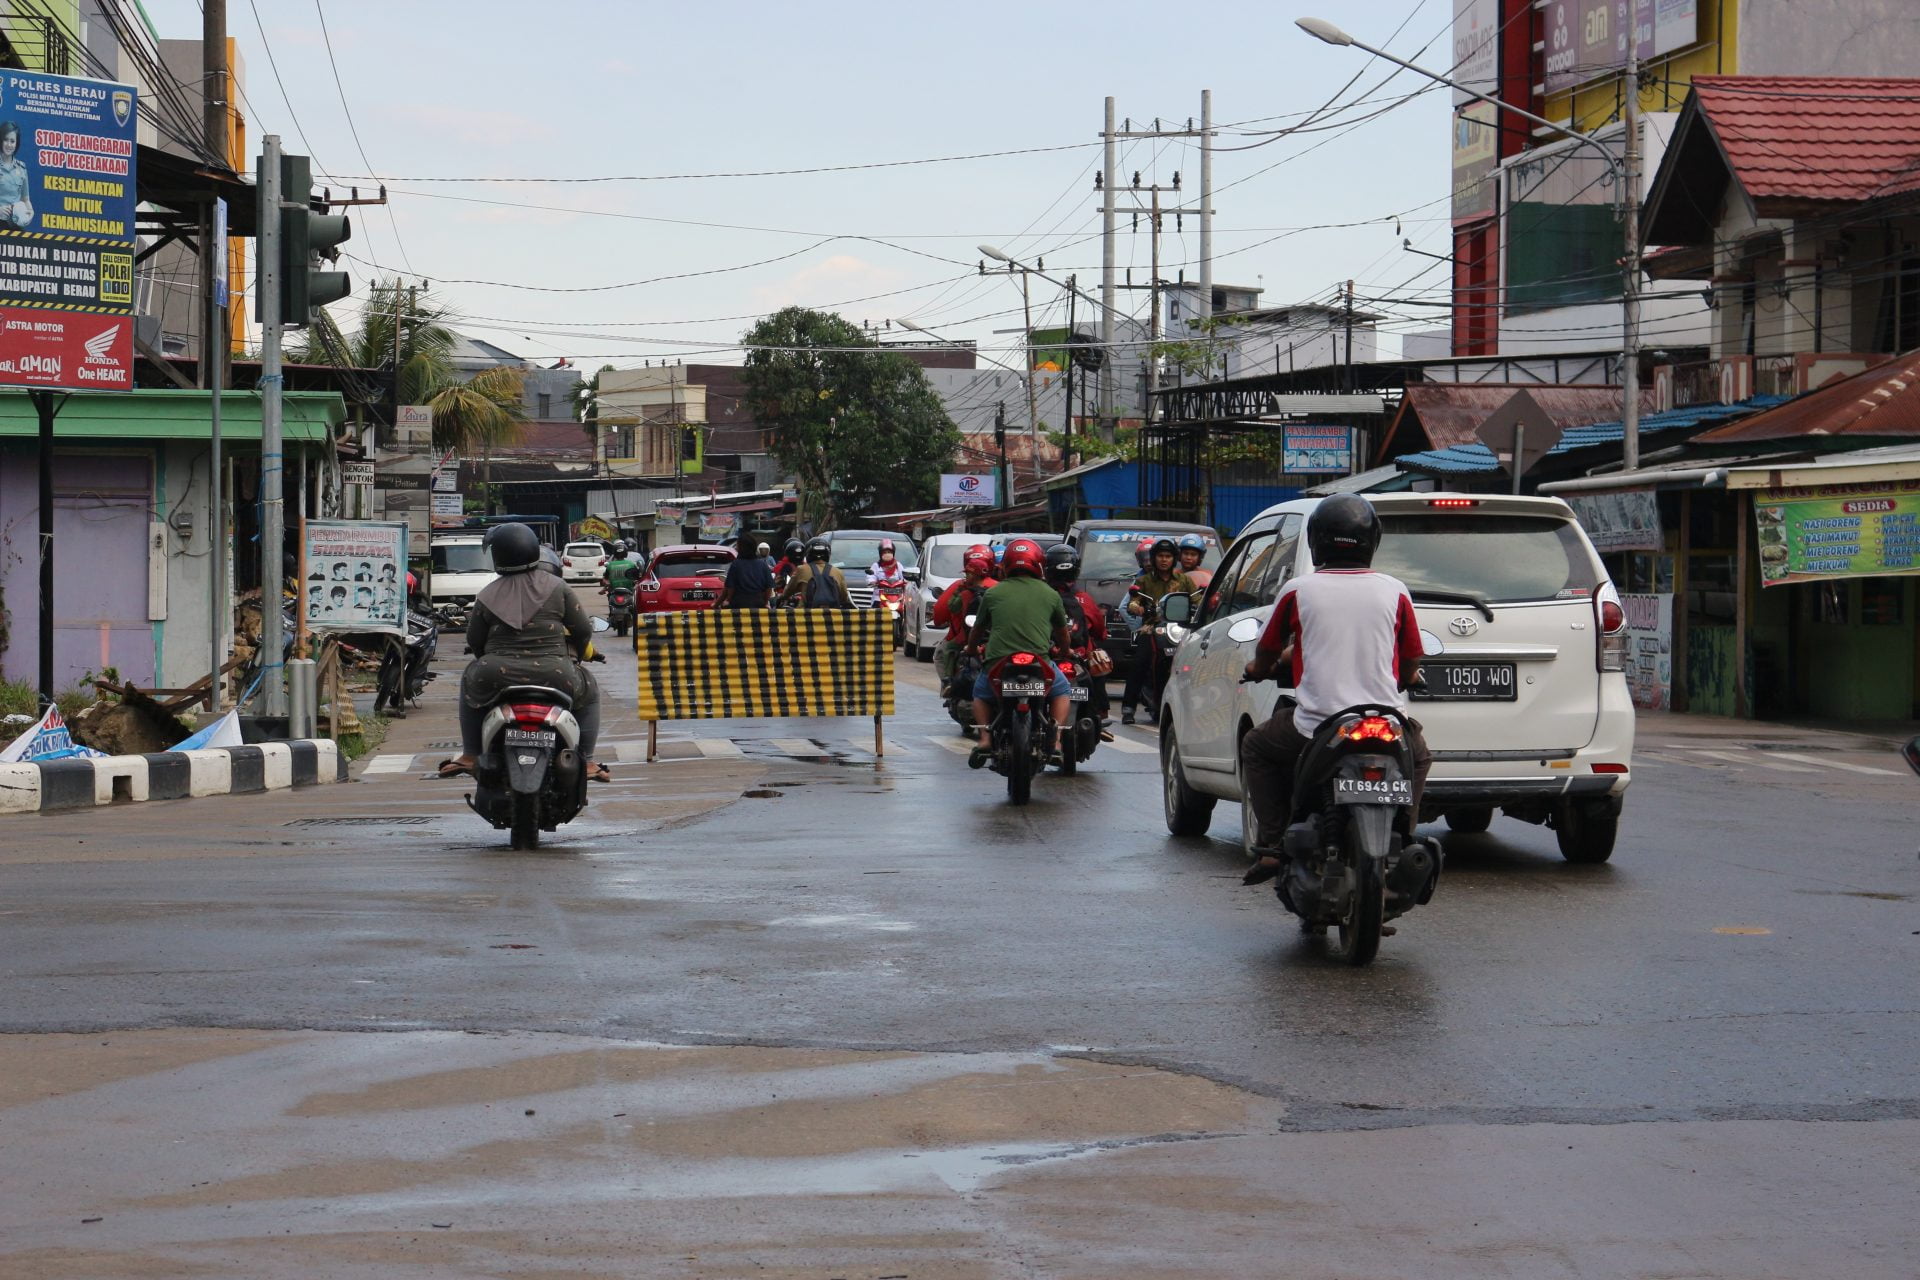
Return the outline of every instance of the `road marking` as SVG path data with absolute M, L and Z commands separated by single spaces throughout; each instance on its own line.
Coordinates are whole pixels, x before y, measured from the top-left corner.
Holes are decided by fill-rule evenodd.
M 912 754 L 911 750 L 894 739 L 884 739 L 885 754 Z M 856 737 L 848 740 L 857 751 L 868 752 L 873 751 L 874 742 L 871 737 Z
M 362 770 L 362 775 L 381 774 L 396 774 L 411 771 L 413 756 L 409 754 L 379 754 L 370 759 Z
M 1722 926 L 1713 928 L 1712 932 L 1719 935 L 1740 936 L 1769 936 L 1772 930 L 1760 926 L 1742 925 L 1740 926 Z
M 1801 773 L 1811 773 L 1817 770 L 1798 765 L 1784 764 L 1768 759 L 1757 753 L 1740 754 L 1730 751 L 1725 751 L 1690 748 L 1698 754 L 1720 759 L 1733 763 L 1744 765 L 1755 765 L 1777 771 Z
M 950 752 L 964 756 L 970 756 L 973 744 L 971 740 L 950 736 L 928 735 L 926 740 Z
M 1823 759 L 1794 753 L 1782 752 L 1770 752 L 1771 758 L 1799 761 L 1807 764 L 1870 775 L 1885 776 L 1901 776 L 1898 771 L 1854 764 L 1840 761 Z
M 1102 745 L 1123 753 L 1140 754 L 1158 754 L 1158 745 L 1142 742 L 1121 734 L 1116 734 L 1113 741 L 1104 743 Z
M 809 739 L 788 738 L 767 739 L 771 746 L 789 755 L 814 757 L 824 754 L 825 750 L 821 745 Z
M 615 744 L 617 759 L 624 763 L 645 763 L 647 755 L 647 747 L 644 740 L 622 741 Z
M 744 753 L 740 746 L 731 739 L 695 738 L 693 744 L 703 757 L 710 758 L 744 758 Z

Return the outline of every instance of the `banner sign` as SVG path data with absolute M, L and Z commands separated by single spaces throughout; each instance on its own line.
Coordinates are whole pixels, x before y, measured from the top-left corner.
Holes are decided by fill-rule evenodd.
M 132 391 L 135 218 L 136 94 L 130 85 L 6 68 L 0 75 L 0 386 Z
M 1543 18 L 1546 90 L 1552 94 L 1613 73 L 1625 67 L 1630 46 L 1642 62 L 1698 41 L 1699 0 L 1545 0 Z
M 1755 491 L 1754 505 L 1762 586 L 1837 578 L 1920 574 L 1920 485 L 1904 482 L 1810 489 Z
M 1612 493 L 1567 495 L 1568 502 L 1596 550 L 1603 552 L 1634 551 L 1658 551 L 1664 548 L 1664 540 L 1656 496 L 1650 489 Z
M 944 473 L 940 476 L 939 501 L 942 506 L 970 506 L 991 507 L 997 504 L 997 477 L 991 474 Z
M 698 540 L 702 542 L 720 542 L 737 531 L 740 519 L 739 514 L 730 512 L 722 513 L 700 513 L 699 520 Z
M 1282 472 L 1289 475 L 1323 474 L 1330 473 L 1344 475 L 1352 472 L 1351 432 L 1348 428 L 1335 426 L 1289 425 L 1284 428 Z
M 342 483 L 348 485 L 372 486 L 375 481 L 375 467 L 372 462 L 359 461 L 341 463 Z
M 462 525 L 465 521 L 464 498 L 462 494 L 441 492 L 436 490 L 430 494 L 430 520 L 433 527 L 445 527 Z
M 616 537 L 615 531 L 605 520 L 597 516 L 588 516 L 579 523 L 578 530 L 581 537 L 594 538 L 612 542 Z
M 1499 0 L 1455 0 L 1452 30 L 1453 64 L 1450 78 L 1457 82 L 1453 92 L 1453 101 L 1456 108 L 1474 100 L 1461 86 L 1491 96 L 1496 94 L 1498 87 L 1498 62 L 1500 26 Z
M 405 636 L 405 581 L 408 526 L 404 523 L 334 520 L 307 520 L 304 525 L 305 549 L 305 577 L 301 588 L 308 629 L 390 633 Z
M 1673 594 L 1622 595 L 1621 600 L 1627 623 L 1628 648 L 1626 674 L 1632 700 L 1637 709 L 1666 710 L 1671 708 L 1672 666 Z
M 62 714 L 57 706 L 51 706 L 39 721 L 0 750 L 0 764 L 27 763 L 84 757 L 102 756 L 106 753 L 74 743 Z

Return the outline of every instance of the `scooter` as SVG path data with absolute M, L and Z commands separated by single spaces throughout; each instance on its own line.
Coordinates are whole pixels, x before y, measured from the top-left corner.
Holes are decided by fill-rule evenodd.
M 439 627 L 432 617 L 409 609 L 407 616 L 407 634 L 404 640 L 389 635 L 384 638 L 384 649 L 376 679 L 374 710 L 377 715 L 384 711 L 397 718 L 405 718 L 405 702 L 417 702 L 425 687 L 436 676 L 429 668 L 437 647 Z
M 1445 857 L 1437 840 L 1414 838 L 1413 794 L 1415 773 L 1405 716 L 1394 708 L 1359 704 L 1327 718 L 1301 755 L 1295 772 L 1292 820 L 1281 839 L 1286 864 L 1274 882 L 1277 895 L 1308 935 L 1324 935 L 1330 925 L 1338 931 L 1338 953 L 1350 966 L 1365 966 L 1376 957 L 1386 922 L 1432 900 Z M 1295 706 L 1292 695 L 1282 695 L 1279 707 Z
M 587 802 L 585 762 L 578 753 L 579 729 L 569 694 L 545 686 L 525 685 L 505 688 L 489 707 L 482 725 L 482 746 L 474 764 L 475 791 L 466 797 L 468 805 L 496 829 L 510 829 L 510 846 L 517 851 L 537 849 L 541 830 L 552 831 L 578 814 Z
M 995 696 L 990 727 L 991 754 L 987 764 L 1006 778 L 1009 802 L 1017 807 L 1030 801 L 1032 777 L 1043 771 L 1055 748 L 1056 726 L 1051 718 L 1048 694 L 1054 672 L 1046 658 L 1032 653 L 1014 653 L 996 663 L 989 671 L 990 686 Z
M 1082 661 L 1076 657 L 1059 660 L 1056 666 L 1069 682 L 1074 723 L 1058 746 L 1057 767 L 1062 776 L 1074 776 L 1080 764 L 1091 758 L 1100 740 L 1100 726 L 1091 706 L 1091 677 Z
M 634 592 L 631 586 L 625 584 L 604 589 L 608 597 L 607 620 L 616 636 L 625 636 L 633 622 L 634 610 Z
M 904 640 L 904 613 L 907 585 L 904 580 L 898 583 L 888 582 L 876 583 L 873 599 L 873 608 L 886 610 L 890 613 L 892 622 L 892 643 L 897 649 Z
M 1138 598 L 1144 610 L 1134 637 L 1134 645 L 1149 645 L 1152 661 L 1151 674 L 1141 692 L 1142 710 L 1149 722 L 1158 722 L 1162 693 L 1172 669 L 1172 654 L 1187 634 L 1184 626 L 1166 621 L 1153 600 L 1137 590 L 1129 590 L 1129 599 Z

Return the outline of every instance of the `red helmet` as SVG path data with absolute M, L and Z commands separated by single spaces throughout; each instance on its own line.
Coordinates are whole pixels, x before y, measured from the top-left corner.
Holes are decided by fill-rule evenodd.
M 984 544 L 976 544 L 967 548 L 963 555 L 963 568 L 967 571 L 976 571 L 984 575 L 990 574 L 993 568 L 994 558 L 991 548 Z
M 1135 552 L 1137 564 L 1143 569 L 1148 566 L 1156 539 L 1152 537 L 1143 537 L 1137 542 Z
M 1002 559 L 1003 568 L 1009 575 L 1023 572 L 1037 577 L 1042 575 L 1044 568 L 1044 557 L 1039 545 L 1030 539 L 1020 538 L 1008 543 Z

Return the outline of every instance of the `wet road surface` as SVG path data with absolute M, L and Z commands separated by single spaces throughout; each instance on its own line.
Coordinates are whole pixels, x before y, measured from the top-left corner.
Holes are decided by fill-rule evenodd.
M 1236 816 L 1223 808 L 1207 841 L 1164 834 L 1153 731 L 1124 729 L 1076 779 L 1042 779 L 1028 808 L 1007 808 L 1000 778 L 971 770 L 920 665 L 906 661 L 882 759 L 865 721 L 732 721 L 667 726 L 655 765 L 630 714 L 632 670 L 605 673 L 613 783 L 537 853 L 514 853 L 426 769 L 452 751 L 448 680 L 347 787 L 33 817 L 9 825 L 0 855 L 1 1032 L 0 1275 L 336 1275 L 1485 1276 L 1913 1274 L 1920 1118 L 1920 784 L 1865 743 L 1680 738 L 1645 742 L 1613 864 L 1565 865 L 1547 831 L 1499 819 L 1485 837 L 1448 836 L 1449 866 L 1434 904 L 1407 917 L 1372 969 L 1351 972 L 1299 937 L 1268 891 L 1241 888 Z

